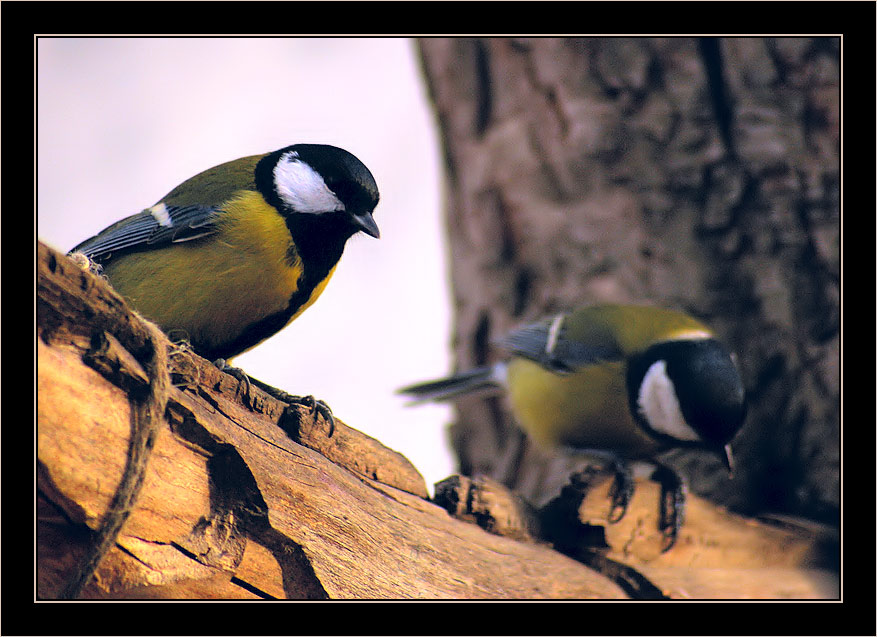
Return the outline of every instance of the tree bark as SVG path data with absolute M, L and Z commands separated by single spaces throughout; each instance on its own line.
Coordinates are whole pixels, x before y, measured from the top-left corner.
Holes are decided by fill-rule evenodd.
M 447 180 L 447 220 L 456 321 L 454 347 L 459 368 L 483 364 L 496 355 L 489 343 L 510 328 L 564 308 L 600 302 L 652 303 L 682 309 L 706 321 L 738 353 L 751 402 L 748 420 L 733 444 L 739 467 L 733 482 L 724 477 L 717 461 L 691 453 L 676 453 L 668 460 L 690 477 L 693 490 L 739 512 L 796 514 L 835 525 L 839 522 L 839 38 L 512 38 L 460 39 L 427 38 L 419 41 L 423 67 L 441 130 Z M 557 494 L 576 463 L 564 457 L 547 457 L 520 435 L 501 401 L 460 401 L 452 433 L 461 473 L 490 475 L 542 505 Z
M 656 507 L 654 488 L 641 484 L 623 524 L 605 525 L 605 483 L 577 482 L 542 510 L 533 510 L 497 482 L 456 477 L 445 482 L 430 502 L 421 475 L 403 456 L 336 419 L 333 429 L 317 412 L 297 403 L 287 404 L 224 373 L 194 353 L 144 329 L 144 323 L 104 281 L 83 270 L 70 259 L 40 244 L 37 256 L 37 596 L 53 600 L 75 574 L 117 496 L 136 430 L 132 414 L 151 382 L 143 354 L 153 345 L 166 349 L 171 384 L 165 389 L 154 442 L 143 465 L 143 488 L 79 596 L 92 599 L 277 599 L 542 599 L 656 599 L 694 597 L 832 598 L 838 596 L 838 580 L 825 560 L 824 533 L 803 529 L 783 529 L 740 518 L 695 497 L 679 550 L 656 556 L 652 541 Z

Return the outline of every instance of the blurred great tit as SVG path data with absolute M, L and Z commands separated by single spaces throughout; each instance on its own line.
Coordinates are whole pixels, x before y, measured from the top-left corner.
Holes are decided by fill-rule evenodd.
M 547 448 L 581 451 L 609 451 L 617 474 L 612 493 L 614 510 L 622 510 L 611 522 L 622 518 L 634 489 L 626 460 L 653 460 L 656 455 L 676 447 L 699 447 L 717 453 L 731 470 L 730 441 L 742 425 L 746 414 L 745 389 L 734 359 L 708 327 L 684 313 L 647 306 L 605 305 L 580 308 L 521 328 L 509 334 L 498 344 L 510 353 L 510 359 L 489 366 L 459 373 L 449 378 L 414 385 L 398 390 L 421 401 L 454 399 L 477 392 L 505 391 L 517 423 L 535 442 Z M 654 477 L 663 483 L 660 526 L 666 540 L 665 551 L 673 545 L 683 519 L 685 489 L 682 480 L 668 468 L 660 466 Z
M 332 275 L 349 237 L 360 231 L 377 238 L 380 232 L 372 216 L 380 195 L 371 171 L 357 158 L 343 149 L 327 145 L 297 144 L 266 154 L 241 158 L 213 167 L 183 182 L 154 205 L 111 226 L 70 250 L 84 254 L 101 267 L 110 284 L 141 314 L 158 324 L 173 340 L 187 339 L 197 353 L 211 360 L 227 360 L 251 348 L 289 324 L 319 297 Z

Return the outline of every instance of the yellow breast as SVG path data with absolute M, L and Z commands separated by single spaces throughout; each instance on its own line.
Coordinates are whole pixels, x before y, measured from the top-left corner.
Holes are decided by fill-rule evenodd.
M 659 448 L 636 424 L 629 410 L 623 363 L 616 362 L 586 367 L 573 374 L 559 375 L 548 371 L 531 361 L 524 359 L 513 359 L 508 365 L 508 379 L 509 395 L 513 411 L 521 427 L 538 443 L 548 448 L 563 447 L 595 449 L 623 450 L 632 455 L 649 455 Z
M 172 337 L 186 336 L 193 342 L 212 348 L 233 340 L 249 326 L 271 315 L 284 311 L 297 288 L 303 265 L 291 248 L 291 237 L 282 217 L 256 192 L 242 191 L 223 206 L 224 212 L 218 222 L 218 232 L 204 240 L 176 244 L 160 249 L 123 256 L 107 265 L 106 273 L 112 285 L 143 315 L 156 322 Z M 291 320 L 312 303 L 325 287 L 328 277 L 314 291 L 305 304 L 291 316 Z

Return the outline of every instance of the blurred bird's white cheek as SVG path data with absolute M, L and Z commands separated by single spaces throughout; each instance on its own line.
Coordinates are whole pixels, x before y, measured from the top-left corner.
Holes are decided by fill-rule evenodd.
M 699 441 L 699 436 L 684 420 L 673 384 L 667 374 L 665 361 L 659 360 L 652 364 L 644 376 L 640 388 L 637 402 L 641 412 L 654 430 L 678 440 L 687 441 Z

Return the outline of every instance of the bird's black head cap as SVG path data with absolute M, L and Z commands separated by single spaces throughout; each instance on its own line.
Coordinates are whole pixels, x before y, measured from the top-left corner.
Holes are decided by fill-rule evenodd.
M 712 338 L 679 342 L 680 346 L 667 358 L 667 372 L 674 385 L 682 412 L 686 420 L 708 444 L 722 447 L 732 439 L 742 425 L 746 414 L 745 388 L 732 356 L 722 344 Z
M 329 145 L 309 144 L 298 144 L 283 150 L 297 152 L 302 159 L 320 173 L 327 185 L 344 203 L 350 212 L 373 211 L 379 200 L 379 191 L 375 180 L 371 172 L 355 155 L 341 148 Z
M 372 215 L 379 200 L 379 192 L 373 175 L 359 159 L 348 151 L 331 145 L 311 144 L 296 144 L 272 152 L 259 161 L 255 170 L 255 184 L 268 202 L 288 215 L 325 215 L 325 222 L 348 236 L 359 230 L 378 238 L 379 232 Z M 345 213 L 340 215 L 330 214 L 337 212 Z
M 725 454 L 725 446 L 736 434 L 744 422 L 747 410 L 744 385 L 734 360 L 726 348 L 715 339 L 672 340 L 654 345 L 643 354 L 630 362 L 628 369 L 628 384 L 632 409 L 637 409 L 638 392 L 645 375 L 654 363 L 662 360 L 666 366 L 666 376 L 671 382 L 684 420 L 700 439 L 697 445 L 709 448 L 721 454 Z M 642 414 L 637 413 L 640 423 L 652 434 L 662 439 L 665 434 L 653 430 Z M 674 438 L 676 444 L 685 442 Z

